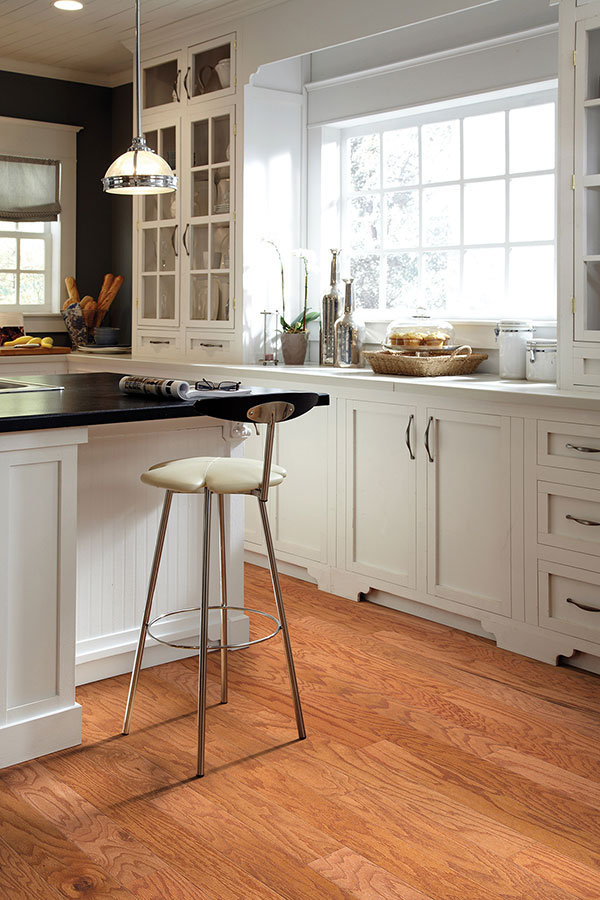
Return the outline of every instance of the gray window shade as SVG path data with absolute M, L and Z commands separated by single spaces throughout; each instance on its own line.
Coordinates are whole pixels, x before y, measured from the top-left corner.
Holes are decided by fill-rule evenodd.
M 0 155 L 0 219 L 16 222 L 29 221 L 56 221 L 61 210 L 59 201 L 60 179 L 60 162 L 55 160 L 28 158 Z

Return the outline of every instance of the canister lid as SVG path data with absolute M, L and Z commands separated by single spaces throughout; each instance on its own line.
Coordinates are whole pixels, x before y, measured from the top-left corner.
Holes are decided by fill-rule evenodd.
M 533 325 L 531 321 L 525 320 L 502 320 L 497 323 L 497 329 L 500 331 L 529 331 L 533 330 Z
M 557 350 L 557 339 L 552 339 L 548 338 L 544 339 L 540 338 L 527 340 L 527 349 L 532 349 L 538 352 L 555 351 Z

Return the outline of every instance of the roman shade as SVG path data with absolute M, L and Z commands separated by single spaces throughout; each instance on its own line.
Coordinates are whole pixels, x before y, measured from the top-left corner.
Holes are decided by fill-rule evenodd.
M 0 155 L 0 219 L 16 222 L 37 221 L 56 221 L 61 210 L 59 199 L 60 185 L 60 162 L 56 160 L 27 158 L 15 156 Z

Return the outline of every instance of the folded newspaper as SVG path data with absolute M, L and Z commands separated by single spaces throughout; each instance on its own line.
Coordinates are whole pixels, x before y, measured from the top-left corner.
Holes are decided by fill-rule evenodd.
M 119 383 L 120 390 L 125 393 L 138 393 L 188 401 L 209 397 L 227 397 L 243 395 L 250 393 L 250 388 L 239 388 L 226 390 L 204 386 L 199 382 L 192 386 L 188 381 L 132 375 L 123 377 Z

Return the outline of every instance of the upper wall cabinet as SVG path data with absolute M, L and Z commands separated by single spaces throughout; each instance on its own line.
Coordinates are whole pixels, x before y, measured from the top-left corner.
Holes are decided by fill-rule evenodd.
M 236 42 L 234 34 L 230 34 L 155 58 L 142 65 L 142 108 L 143 114 L 162 112 L 181 104 L 186 104 L 207 98 L 214 99 L 234 93 L 236 87 L 235 56 Z

